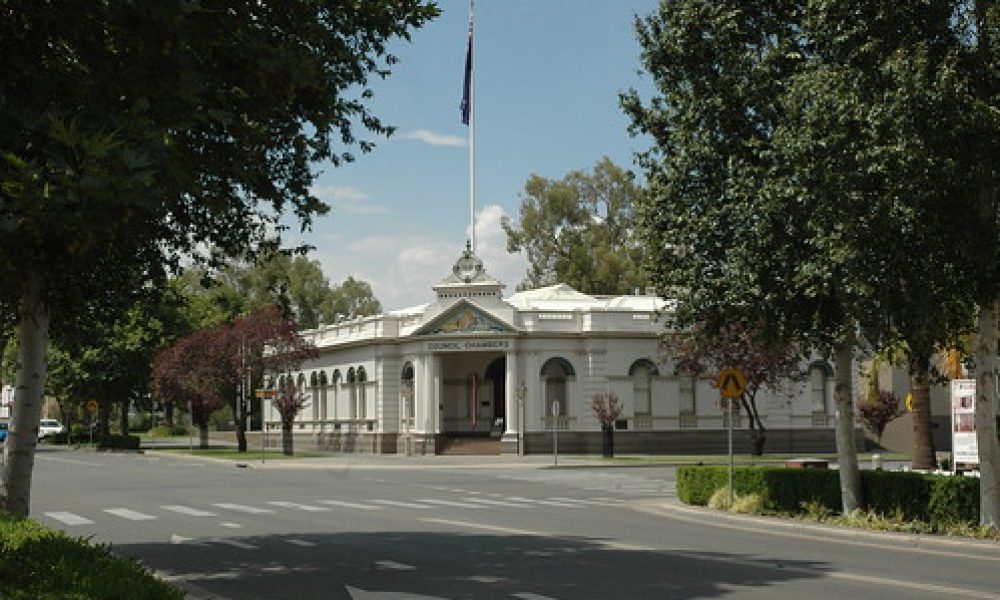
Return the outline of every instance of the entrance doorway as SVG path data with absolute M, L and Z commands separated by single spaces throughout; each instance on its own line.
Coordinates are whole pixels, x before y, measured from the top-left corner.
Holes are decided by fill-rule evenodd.
M 441 433 L 449 437 L 488 437 L 496 432 L 497 419 L 505 417 L 505 382 L 506 360 L 503 354 L 489 352 L 477 353 L 446 353 L 441 355 L 443 372 Z

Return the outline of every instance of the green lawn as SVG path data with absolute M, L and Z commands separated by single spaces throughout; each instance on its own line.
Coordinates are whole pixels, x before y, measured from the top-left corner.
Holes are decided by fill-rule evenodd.
M 714 465 L 728 464 L 728 455 L 643 455 L 637 456 L 623 455 L 612 458 L 605 458 L 601 456 L 586 456 L 590 459 L 613 464 L 659 465 L 696 464 Z M 761 465 L 774 464 L 779 465 L 790 459 L 808 457 L 836 461 L 836 454 L 811 453 L 793 454 L 767 454 L 760 456 L 741 454 L 734 455 L 734 464 L 745 465 Z M 908 455 L 892 453 L 882 453 L 882 461 L 907 461 L 911 459 Z M 858 453 L 858 463 L 870 462 L 872 453 Z
M 252 461 L 261 459 L 263 453 L 258 449 L 251 449 L 247 452 L 241 453 L 234 448 L 226 447 L 217 447 L 205 449 L 196 448 L 192 450 L 187 448 L 178 448 L 162 449 L 157 451 L 175 454 L 206 457 L 237 461 Z M 305 458 L 313 458 L 327 456 L 326 454 L 314 452 L 297 452 L 292 456 L 286 456 L 278 450 L 268 450 L 264 456 L 265 460 L 275 460 Z

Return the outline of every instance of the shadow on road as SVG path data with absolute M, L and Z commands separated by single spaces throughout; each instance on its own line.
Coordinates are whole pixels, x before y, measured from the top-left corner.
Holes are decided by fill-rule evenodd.
M 173 543 L 115 546 L 116 553 L 134 556 L 179 585 L 191 584 L 222 598 L 261 600 L 299 598 L 440 598 L 445 599 L 476 598 L 631 599 L 661 598 L 688 599 L 730 596 L 791 581 L 822 578 L 827 571 L 825 563 L 810 561 L 785 561 L 759 556 L 632 548 L 593 538 L 553 538 L 524 535 L 492 535 L 406 532 L 297 534 L 219 539 L 207 538 L 177 540 Z

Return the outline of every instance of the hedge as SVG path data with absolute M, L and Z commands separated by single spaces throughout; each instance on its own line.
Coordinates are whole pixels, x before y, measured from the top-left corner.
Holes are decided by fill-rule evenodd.
M 935 525 L 966 523 L 975 525 L 979 519 L 979 480 L 975 478 L 923 474 L 908 472 L 861 471 L 862 490 L 867 508 L 883 516 L 922 521 Z M 761 496 L 765 510 L 799 513 L 804 503 L 816 503 L 836 512 L 842 508 L 838 470 L 798 469 L 778 467 L 735 467 L 734 472 L 734 491 L 741 496 L 752 493 Z M 688 504 L 705 505 L 715 491 L 728 485 L 728 468 L 724 466 L 684 466 L 677 469 L 677 492 L 680 500 Z
M 185 597 L 179 589 L 154 577 L 149 570 L 134 559 L 115 556 L 108 547 L 91 545 L 81 538 L 71 538 L 62 532 L 47 528 L 34 521 L 0 512 L 0 597 L 9 600 L 181 600 Z
M 111 449 L 138 450 L 140 446 L 140 437 L 133 435 L 129 435 L 111 434 L 100 439 L 98 443 L 98 449 Z

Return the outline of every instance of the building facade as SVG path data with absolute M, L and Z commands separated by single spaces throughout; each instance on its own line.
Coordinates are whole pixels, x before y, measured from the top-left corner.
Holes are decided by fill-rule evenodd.
M 434 454 L 458 438 L 495 439 L 497 451 L 505 453 L 551 452 L 553 430 L 559 430 L 559 451 L 600 453 L 602 431 L 589 406 L 594 395 L 612 391 L 623 403 L 625 410 L 616 424 L 615 445 L 618 452 L 689 453 L 725 451 L 727 418 L 721 409 L 717 390 L 707 381 L 685 371 L 660 350 L 665 302 L 654 295 L 590 296 L 563 284 L 502 296 L 503 284 L 489 275 L 471 249 L 464 250 L 448 277 L 433 287 L 436 302 L 303 332 L 316 346 L 320 355 L 291 376 L 309 403 L 294 424 L 297 444 L 344 452 Z M 792 383 L 779 393 L 760 392 L 757 399 L 768 430 L 767 451 L 809 452 L 834 451 L 832 370 L 826 362 L 807 365 L 810 375 L 805 383 Z M 272 406 L 264 409 L 268 429 L 280 429 L 280 419 Z M 749 450 L 745 435 L 736 434 L 738 452 Z M 745 429 L 745 418 L 736 413 L 733 426 Z

